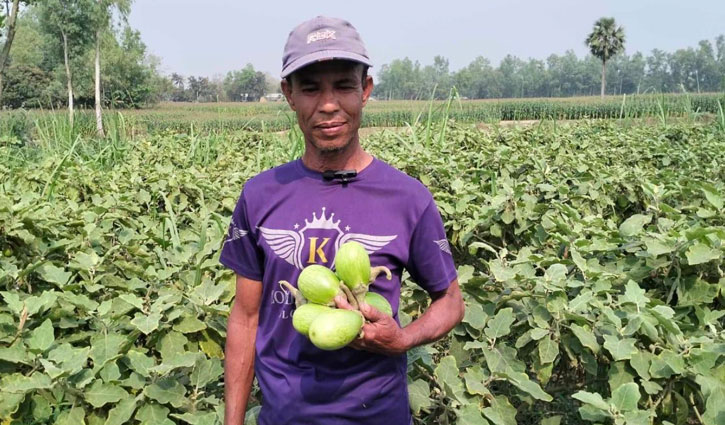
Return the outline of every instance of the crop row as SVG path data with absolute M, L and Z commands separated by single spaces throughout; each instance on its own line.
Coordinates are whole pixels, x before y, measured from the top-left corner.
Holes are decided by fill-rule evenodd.
M 464 322 L 444 341 L 409 352 L 409 390 L 416 424 L 615 423 L 619 424 L 688 423 L 720 424 L 725 414 L 725 366 L 723 253 L 725 249 L 724 163 L 725 137 L 718 126 L 690 124 L 622 127 L 611 121 L 583 121 L 578 123 L 483 131 L 458 124 L 434 124 L 372 133 L 363 143 L 375 155 L 419 179 L 431 189 L 442 214 L 456 261 L 467 307 Z M 285 135 L 245 132 L 230 138 L 169 133 L 100 143 L 75 137 L 63 145 L 0 145 L 0 394 L 0 420 L 16 423 L 163 424 L 217 424 L 223 416 L 222 371 L 226 321 L 234 290 L 234 276 L 217 263 L 233 205 L 245 181 L 257 172 L 299 156 L 302 143 L 294 131 Z M 424 311 L 428 296 L 408 280 L 402 295 L 400 320 L 405 324 Z

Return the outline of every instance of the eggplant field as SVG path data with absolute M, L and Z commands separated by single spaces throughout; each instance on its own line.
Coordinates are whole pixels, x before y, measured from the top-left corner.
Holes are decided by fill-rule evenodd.
M 484 125 L 422 116 L 406 127 L 380 127 L 363 133 L 362 144 L 370 153 L 423 182 L 433 194 L 444 221 L 466 305 L 465 318 L 445 340 L 408 351 L 408 390 L 416 424 L 513 424 L 725 425 L 725 120 L 721 108 L 706 120 L 696 116 L 642 120 L 545 121 L 526 125 Z M 226 323 L 234 296 L 235 274 L 219 264 L 219 256 L 234 205 L 247 179 L 264 170 L 299 157 L 304 148 L 298 129 L 279 132 L 263 129 L 196 131 L 193 126 L 137 130 L 120 115 L 108 114 L 104 141 L 71 129 L 60 120 L 35 121 L 32 133 L 0 132 L 0 424 L 154 424 L 223 424 L 223 372 Z M 423 313 L 429 296 L 408 278 L 403 287 L 399 317 L 403 326 Z M 247 422 L 252 425 L 262 400 L 255 386 Z

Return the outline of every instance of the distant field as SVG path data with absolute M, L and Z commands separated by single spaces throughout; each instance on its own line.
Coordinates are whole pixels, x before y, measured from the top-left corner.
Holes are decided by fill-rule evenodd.
M 397 127 L 429 120 L 451 119 L 463 123 L 497 123 L 501 121 L 602 119 L 607 118 L 624 119 L 649 117 L 662 121 L 675 117 L 697 118 L 703 115 L 720 115 L 725 101 L 725 93 L 710 93 L 706 94 L 681 94 L 597 97 L 467 100 L 451 99 L 442 101 L 370 101 L 365 110 L 362 127 Z M 218 103 L 164 102 L 153 108 L 120 111 L 122 125 L 135 132 L 150 133 L 161 131 L 225 132 L 242 130 L 275 131 L 288 129 L 294 122 L 293 116 L 286 102 L 248 103 L 225 102 Z M 53 113 L 35 110 L 0 112 L 0 134 L 26 135 L 35 131 L 54 116 L 64 117 L 64 110 L 57 110 Z M 92 111 L 80 111 L 76 122 L 92 134 L 95 127 Z M 119 121 L 119 115 L 107 110 L 106 119 Z

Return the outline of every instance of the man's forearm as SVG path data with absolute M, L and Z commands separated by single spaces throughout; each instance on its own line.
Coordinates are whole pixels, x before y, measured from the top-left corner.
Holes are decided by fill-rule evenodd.
M 465 309 L 460 290 L 457 281 L 454 281 L 449 288 L 443 295 L 435 299 L 422 315 L 403 329 L 404 343 L 406 351 L 415 347 L 433 342 L 443 337 L 461 321 L 463 317 Z
M 256 320 L 239 320 L 232 315 L 228 323 L 227 338 L 225 349 L 225 370 L 224 374 L 225 384 L 225 425 L 243 425 L 246 408 L 250 394 L 254 375 L 254 352 L 257 324 Z

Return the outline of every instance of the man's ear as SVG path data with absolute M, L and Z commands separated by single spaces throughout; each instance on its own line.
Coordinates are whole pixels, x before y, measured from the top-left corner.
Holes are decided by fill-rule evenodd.
M 293 111 L 296 111 L 295 105 L 291 95 L 292 93 L 292 88 L 287 79 L 282 79 L 281 82 L 281 89 L 290 107 Z
M 365 83 L 363 87 L 363 106 L 365 106 L 373 90 L 374 86 L 373 80 L 372 76 L 368 75 L 366 79 Z

